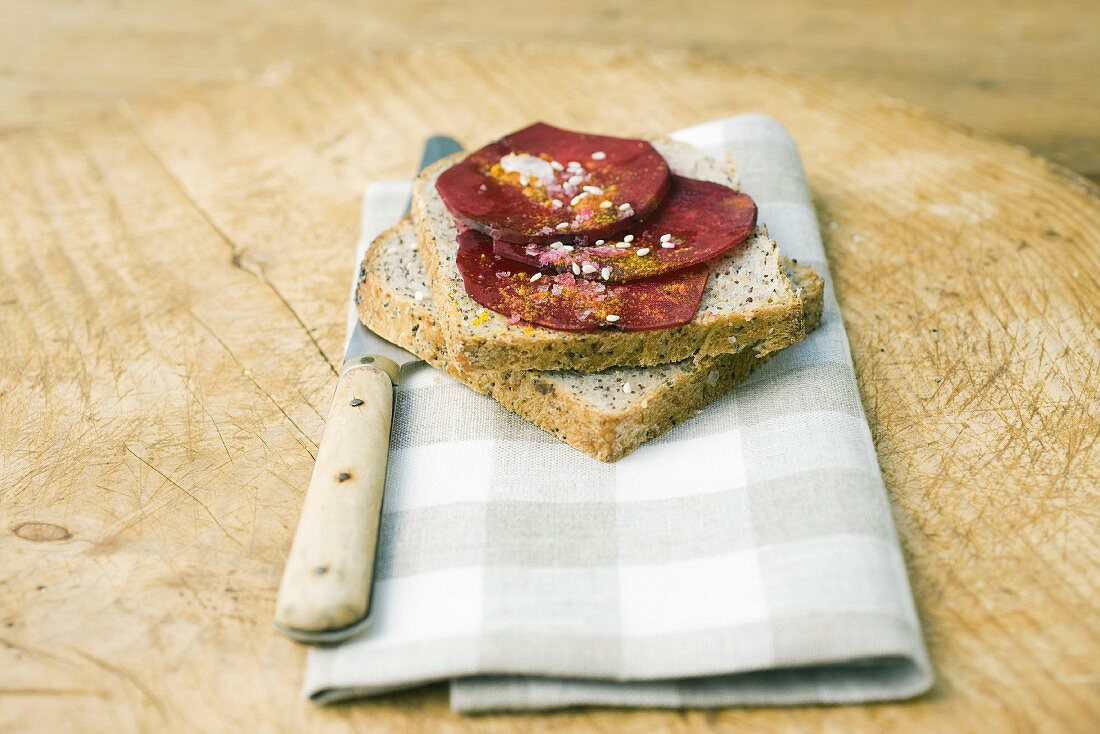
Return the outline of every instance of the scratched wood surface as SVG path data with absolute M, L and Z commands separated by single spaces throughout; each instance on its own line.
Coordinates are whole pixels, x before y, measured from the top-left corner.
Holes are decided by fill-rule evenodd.
M 644 55 L 592 50 L 584 86 L 544 71 L 558 62 L 556 52 L 527 48 L 470 53 L 425 51 L 377 55 L 297 71 L 280 80 L 179 91 L 74 122 L 9 135 L 0 148 L 0 731 L 14 731 L 767 732 L 945 731 L 1084 732 L 1100 728 L 1097 609 L 1100 337 L 1100 195 L 1082 179 L 1018 148 L 965 133 L 898 102 L 872 94 L 680 54 Z M 935 691 L 919 701 L 861 707 L 666 712 L 597 710 L 537 716 L 457 717 L 439 686 L 322 711 L 297 698 L 304 652 L 271 629 L 275 591 L 333 387 L 361 190 L 368 181 L 408 175 L 424 135 L 446 129 L 471 145 L 534 119 L 626 133 L 651 133 L 749 109 L 771 113 L 787 124 L 802 146 L 870 420 L 938 676 Z
M 833 0 L 775 0 L 771 2 L 591 0 L 522 1 L 476 0 L 331 0 L 305 3 L 294 0 L 57 0 L 48 2 L 0 1 L 0 131 L 98 110 L 118 99 L 156 93 L 171 84 L 277 78 L 290 68 L 341 53 L 402 49 L 412 44 L 484 44 L 504 41 L 553 43 L 567 49 L 576 42 L 618 46 L 633 50 L 693 49 L 786 72 L 818 75 L 863 86 L 925 106 L 956 121 L 1027 146 L 1094 178 L 1100 177 L 1100 42 L 1100 4 L 1093 0 L 905 0 Z

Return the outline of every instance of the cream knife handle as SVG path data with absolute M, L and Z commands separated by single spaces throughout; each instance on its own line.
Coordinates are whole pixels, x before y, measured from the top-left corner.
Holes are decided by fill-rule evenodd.
M 314 468 L 295 535 L 281 581 L 276 607 L 276 623 L 291 630 L 317 632 L 345 627 L 364 619 L 369 607 L 393 412 L 394 391 L 390 376 L 376 365 L 353 364 L 341 374 L 328 414 Z

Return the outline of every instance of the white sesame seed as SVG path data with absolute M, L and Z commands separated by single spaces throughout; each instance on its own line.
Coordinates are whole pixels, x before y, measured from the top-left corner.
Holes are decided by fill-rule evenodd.
M 565 231 L 569 229 L 569 222 L 563 222 L 556 225 L 556 230 L 561 231 Z
M 587 185 L 582 187 L 582 191 L 595 195 L 599 195 L 603 194 L 603 190 L 599 187 L 595 186 Z
M 588 195 L 586 192 L 581 192 L 581 193 L 573 197 L 570 202 L 570 206 L 575 206 Z
M 662 242 L 668 242 L 672 239 L 672 235 L 668 233 L 665 234 L 661 235 L 660 240 Z
M 563 205 L 562 201 L 553 198 L 552 203 L 553 208 L 561 208 Z
M 584 263 L 581 268 L 582 272 L 586 274 L 591 274 L 596 272 L 597 270 L 596 266 L 595 266 L 590 263 Z
M 621 211 L 626 211 L 630 209 L 631 207 L 629 203 L 624 203 L 619 205 L 618 209 Z
M 619 321 L 620 317 L 615 314 L 609 314 L 605 316 L 605 321 L 613 323 Z
M 601 271 L 601 278 L 604 280 L 608 280 L 610 276 L 611 272 L 611 268 L 605 266 Z
M 628 243 L 624 242 L 620 242 L 615 244 L 615 246 L 620 249 L 625 249 L 629 247 Z
M 630 234 L 624 236 L 623 241 L 628 243 L 633 241 L 634 240 L 634 236 Z
M 563 247 L 563 243 L 560 241 L 557 241 L 550 243 L 549 248 L 555 250 L 560 249 Z
M 414 298 L 418 301 L 423 300 L 425 294 L 421 291 L 416 291 L 414 294 Z
M 574 275 L 580 275 L 581 273 L 580 267 L 579 267 L 577 263 L 573 263 L 572 266 L 572 271 Z
M 591 154 L 591 158 L 595 160 L 604 160 L 606 157 L 606 153 L 602 151 L 597 151 Z
M 531 276 L 530 281 L 531 282 L 535 282 L 541 278 L 542 277 L 542 273 L 541 272 L 537 272 Z
M 580 185 L 584 180 L 582 175 L 577 174 L 572 176 L 568 179 L 567 183 L 574 186 Z
M 627 382 L 622 385 L 622 391 L 627 394 L 633 393 L 632 392 L 632 388 L 631 383 Z
M 594 244 L 597 246 L 601 246 L 606 242 L 602 239 L 597 239 Z
M 636 251 L 637 256 L 647 256 L 650 252 L 650 248 L 646 247 L 645 248 L 641 248 Z
M 600 208 L 607 209 L 611 208 L 613 206 L 612 202 L 608 200 L 605 200 L 600 203 Z
M 561 249 L 565 252 L 570 252 L 574 251 L 574 247 L 570 245 L 562 245 Z
M 661 242 L 661 247 L 665 249 L 671 249 L 675 247 L 675 244 L 670 242 L 663 242 L 662 244 Z
M 551 167 L 556 171 L 564 171 L 564 166 L 559 162 L 555 160 L 550 162 Z
M 577 169 L 581 168 L 581 164 L 577 161 L 571 161 L 567 163 L 567 168 L 573 169 Z

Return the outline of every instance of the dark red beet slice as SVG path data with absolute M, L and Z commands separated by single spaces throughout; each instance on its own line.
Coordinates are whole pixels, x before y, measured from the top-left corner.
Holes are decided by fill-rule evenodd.
M 706 266 L 696 266 L 653 278 L 622 284 L 607 284 L 576 278 L 570 273 L 543 273 L 534 281 L 530 280 L 540 270 L 494 255 L 492 238 L 472 229 L 459 227 L 457 262 L 467 292 L 476 302 L 511 319 L 514 324 L 522 321 L 562 331 L 588 331 L 600 328 L 616 328 L 626 330 L 652 330 L 687 324 L 694 318 L 706 284 L 708 275 Z
M 503 241 L 546 244 L 563 238 L 583 244 L 608 236 L 652 213 L 664 198 L 670 185 L 670 172 L 664 158 L 646 141 L 573 132 L 537 123 L 475 151 L 440 175 L 436 188 L 446 206 L 460 222 Z
M 519 245 L 499 240 L 494 240 L 494 253 L 531 266 L 566 271 L 576 264 L 586 277 L 614 282 L 627 282 L 674 271 L 708 261 L 728 251 L 745 240 L 756 226 L 757 208 L 751 197 L 722 185 L 673 175 L 671 192 L 652 217 L 639 225 L 625 229 L 602 245 L 570 249 L 559 244 L 553 247 L 533 244 Z M 627 244 L 622 238 L 633 233 L 633 240 Z

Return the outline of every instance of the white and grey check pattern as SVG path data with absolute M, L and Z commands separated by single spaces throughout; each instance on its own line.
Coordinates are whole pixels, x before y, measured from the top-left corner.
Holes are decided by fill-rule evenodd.
M 816 219 L 795 144 L 783 127 L 770 117 L 747 115 L 704 124 L 674 135 L 717 156 L 732 155 L 764 221 L 786 255 L 811 265 L 827 278 L 823 325 L 803 343 L 784 351 L 732 393 L 615 464 L 596 462 L 430 367 L 415 370 L 400 394 L 382 528 L 374 628 L 354 641 L 310 652 L 304 690 L 315 702 L 331 702 L 446 679 L 451 681 L 451 705 L 458 710 L 542 709 L 585 704 L 676 707 L 860 702 L 911 697 L 930 688 L 932 677 L 868 426 L 861 405 L 842 321 L 832 293 Z M 403 183 L 373 185 L 366 195 L 361 248 L 402 212 L 409 188 Z

